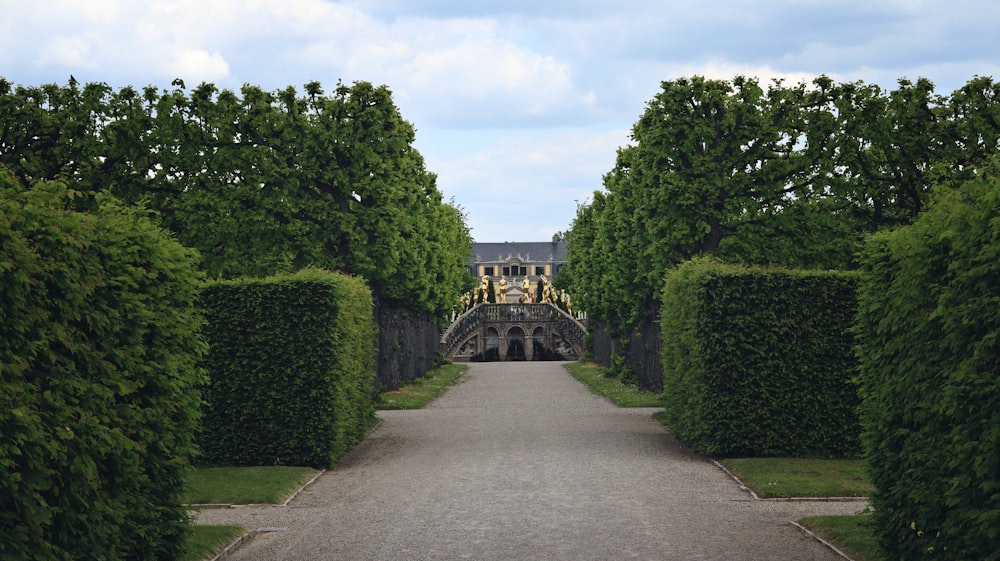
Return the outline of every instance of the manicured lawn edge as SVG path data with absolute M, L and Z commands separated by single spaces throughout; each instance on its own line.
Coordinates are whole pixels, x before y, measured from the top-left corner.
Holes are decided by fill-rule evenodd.
M 860 561 L 842 550 L 829 540 L 825 539 L 805 526 L 795 521 L 790 521 L 791 524 L 808 536 L 819 542 L 843 558 L 853 561 Z
M 286 504 L 306 487 L 316 480 L 325 471 L 302 467 L 280 466 L 261 466 L 257 467 L 226 467 L 196 468 L 189 474 L 187 484 L 181 498 L 182 504 L 194 508 L 209 508 L 215 506 L 227 506 L 237 504 Z
M 880 548 L 874 533 L 868 523 L 870 514 L 863 513 L 855 515 L 820 516 L 807 517 L 791 523 L 802 531 L 826 545 L 846 558 L 856 561 L 884 561 L 885 557 Z
M 239 526 L 197 525 L 192 527 L 191 532 L 186 538 L 184 552 L 178 561 L 201 561 L 218 559 L 234 550 L 253 537 L 255 533 Z
M 659 394 L 642 391 L 638 387 L 622 383 L 615 378 L 606 376 L 607 369 L 590 362 L 571 362 L 563 365 L 566 370 L 576 379 L 588 387 L 592 393 L 607 398 L 620 407 L 662 407 L 662 400 Z
M 714 464 L 728 474 L 756 499 L 769 500 L 822 500 L 865 501 L 872 488 L 864 475 L 864 466 L 862 460 L 790 458 L 736 458 L 732 459 L 712 460 Z
M 377 410 L 398 410 L 421 409 L 440 396 L 457 383 L 469 368 L 468 364 L 450 363 L 430 371 L 422 377 L 397 390 L 382 392 L 375 405 Z

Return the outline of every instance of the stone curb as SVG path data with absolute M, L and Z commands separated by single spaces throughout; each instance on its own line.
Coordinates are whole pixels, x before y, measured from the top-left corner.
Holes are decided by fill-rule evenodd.
M 256 536 L 258 532 L 257 530 L 251 530 L 237 538 L 229 544 L 219 553 L 209 559 L 209 561 L 218 561 L 223 558 L 227 557 Z
M 737 483 L 740 489 L 750 494 L 753 500 L 764 502 L 781 502 L 809 501 L 820 502 L 824 501 L 831 502 L 868 502 L 868 497 L 790 497 L 762 499 L 750 488 L 743 483 L 739 478 L 718 461 L 712 459 L 711 462 L 718 468 L 725 473 Z M 819 536 L 804 526 L 793 520 L 788 520 L 789 524 L 795 527 L 806 535 L 817 541 L 847 561 L 855 561 L 851 557 L 828 541 Z
M 277 508 L 288 507 L 289 503 L 327 471 L 323 469 L 293 492 L 282 504 L 265 503 L 261 504 L 197 504 L 181 505 L 188 509 L 233 509 L 258 507 L 273 507 Z M 261 529 L 249 531 L 240 536 L 230 543 L 220 552 L 206 561 L 219 561 L 223 558 L 230 556 L 231 554 L 257 536 Z
M 789 523 L 797 528 L 806 535 L 814 539 L 834 552 L 847 561 L 855 561 L 851 557 L 836 547 L 828 541 L 822 538 L 799 523 L 790 520 Z
M 308 481 L 303 484 L 288 497 L 282 504 L 270 503 L 230 504 L 232 503 L 203 503 L 185 504 L 180 506 L 189 510 L 220 509 L 230 509 L 256 507 L 287 507 L 291 501 L 295 499 L 298 495 L 313 483 L 328 470 L 323 469 Z
M 317 474 L 304 484 L 283 502 L 281 506 L 287 507 L 290 502 L 294 499 L 304 490 L 317 480 L 321 476 L 328 470 L 322 469 Z

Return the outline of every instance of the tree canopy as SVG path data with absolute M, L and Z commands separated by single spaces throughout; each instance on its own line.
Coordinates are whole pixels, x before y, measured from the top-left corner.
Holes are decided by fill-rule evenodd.
M 82 191 L 108 191 L 126 202 L 153 210 L 182 243 L 201 252 L 200 266 L 212 277 L 262 276 L 316 266 L 363 276 L 382 299 L 443 317 L 465 285 L 465 267 L 471 240 L 462 210 L 443 199 L 419 152 L 414 148 L 415 128 L 401 117 L 388 88 L 367 83 L 338 84 L 330 95 L 316 82 L 306 84 L 302 93 L 291 87 L 272 93 L 247 84 L 237 93 L 204 83 L 189 91 L 179 79 L 169 89 L 128 87 L 117 90 L 101 83 L 17 87 L 0 78 L 0 162 L 26 184 L 58 177 L 69 179 Z
M 766 87 L 754 79 L 738 76 L 730 81 L 697 77 L 665 81 L 633 127 L 630 144 L 620 149 L 613 169 L 604 178 L 604 190 L 594 193 L 592 202 L 580 207 L 568 236 L 573 289 L 592 320 L 606 324 L 610 334 L 624 337 L 634 327 L 655 318 L 657 291 L 666 270 L 699 254 L 713 254 L 726 261 L 750 264 L 773 264 L 809 268 L 853 268 L 863 236 L 878 230 L 911 223 L 926 205 L 932 184 L 959 185 L 1000 149 L 1000 85 L 987 78 L 975 78 L 949 96 L 936 95 L 929 80 L 901 80 L 892 92 L 860 82 L 837 83 L 825 76 L 791 86 L 777 80 Z

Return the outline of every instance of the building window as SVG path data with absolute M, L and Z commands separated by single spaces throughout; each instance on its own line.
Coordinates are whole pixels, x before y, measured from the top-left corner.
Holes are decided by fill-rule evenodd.
M 494 267 L 484 267 L 484 275 L 493 276 L 494 276 Z
M 503 275 L 506 276 L 510 276 L 511 272 L 511 268 L 509 267 L 503 267 Z
M 543 266 L 536 266 L 535 269 L 535 275 L 537 276 L 544 275 L 545 273 L 545 267 Z

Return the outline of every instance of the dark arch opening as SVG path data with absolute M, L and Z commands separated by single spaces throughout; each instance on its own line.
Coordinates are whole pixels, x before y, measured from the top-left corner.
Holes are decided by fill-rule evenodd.
M 526 360 L 525 345 L 525 335 L 523 330 L 518 327 L 513 327 L 507 331 L 507 340 L 506 359 L 509 361 L 521 361 Z

